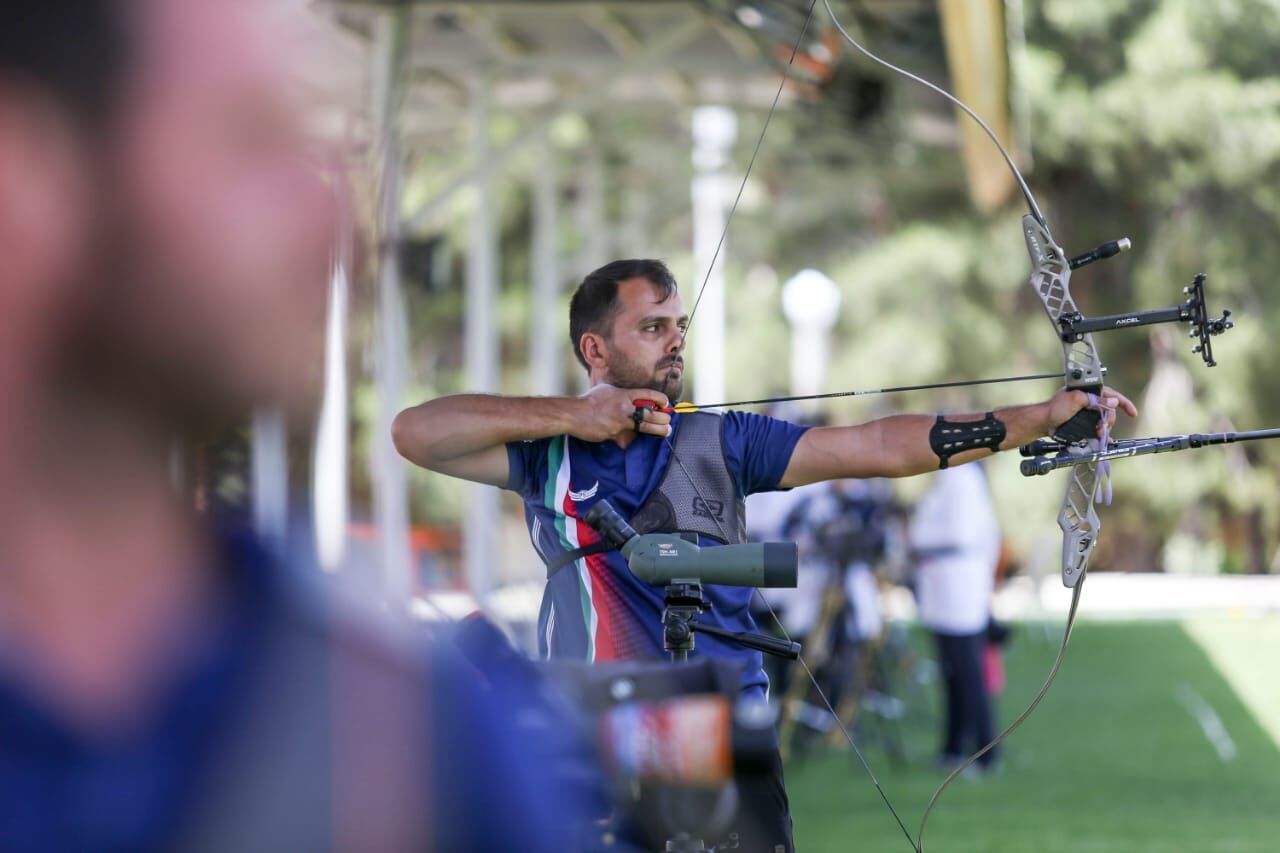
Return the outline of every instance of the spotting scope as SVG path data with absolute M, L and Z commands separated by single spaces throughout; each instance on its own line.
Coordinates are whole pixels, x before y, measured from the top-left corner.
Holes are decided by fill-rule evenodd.
M 633 574 L 652 585 L 686 581 L 723 585 L 772 588 L 795 588 L 797 581 L 797 546 L 791 542 L 774 542 L 731 544 L 704 548 L 675 534 L 665 533 L 638 534 L 606 500 L 599 500 L 583 519 L 624 555 Z

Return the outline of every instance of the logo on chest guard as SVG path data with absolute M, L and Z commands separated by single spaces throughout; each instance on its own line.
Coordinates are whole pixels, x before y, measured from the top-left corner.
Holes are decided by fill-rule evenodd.
M 712 519 L 719 521 L 723 521 L 723 517 L 724 505 L 722 501 L 714 500 L 707 501 L 700 497 L 694 497 L 692 504 L 692 511 L 694 516 Z

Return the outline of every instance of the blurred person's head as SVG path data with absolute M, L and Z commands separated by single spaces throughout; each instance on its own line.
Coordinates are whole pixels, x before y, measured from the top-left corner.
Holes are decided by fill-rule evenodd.
M 101 131 L 103 115 L 114 104 L 124 71 L 124 37 L 116 15 L 110 13 L 106 3 L 71 0 L 61 3 L 15 0 L 0 10 L 0 445 L 4 439 L 10 415 L 24 407 L 26 393 L 44 371 L 43 359 L 52 341 L 53 321 L 64 310 L 70 284 L 84 265 L 90 226 L 88 141 Z
M 578 361 L 587 371 L 592 384 L 606 383 L 623 388 L 647 388 L 662 392 L 673 402 L 680 400 L 683 388 L 683 364 L 684 335 L 688 322 L 674 277 L 662 261 L 647 259 L 630 259 L 614 261 L 588 274 L 572 296 L 570 307 L 570 335 Z
M 10 301 L 50 303 L 61 293 L 57 380 L 172 420 L 235 415 L 251 405 L 284 396 L 318 361 L 328 242 L 332 232 L 330 196 L 309 158 L 289 69 L 289 32 L 266 14 L 276 3 L 257 0 L 7 0 L 0 19 L 0 244 L 9 271 L 0 290 L 0 316 Z

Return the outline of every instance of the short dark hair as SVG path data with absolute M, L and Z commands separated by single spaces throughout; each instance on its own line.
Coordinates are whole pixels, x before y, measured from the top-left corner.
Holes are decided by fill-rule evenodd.
M 653 284 L 662 295 L 660 301 L 665 301 L 678 290 L 676 280 L 663 261 L 652 259 L 625 259 L 611 262 L 589 273 L 575 290 L 570 303 L 570 336 L 576 358 L 584 368 L 590 369 L 580 349 L 581 336 L 589 332 L 605 334 L 618 309 L 617 298 L 618 284 L 634 278 L 644 278 Z
M 5 0 L 0 16 L 0 81 L 33 87 L 51 99 L 88 129 L 96 129 L 113 114 L 123 85 L 130 53 L 125 6 L 128 0 Z

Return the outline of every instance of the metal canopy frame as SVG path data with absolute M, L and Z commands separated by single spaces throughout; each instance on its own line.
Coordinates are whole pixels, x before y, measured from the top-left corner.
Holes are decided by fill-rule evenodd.
M 555 373 L 563 343 L 547 318 L 568 270 L 556 253 L 558 178 L 547 135 L 560 117 L 629 108 L 662 108 L 681 113 L 704 104 L 750 111 L 767 109 L 777 89 L 778 74 L 804 22 L 809 0 L 467 0 L 310 0 L 313 15 L 340 43 L 344 61 L 327 70 L 323 88 L 331 110 L 322 118 L 330 134 L 350 144 L 350 152 L 374 153 L 381 172 L 377 314 L 382 335 L 374 365 L 379 433 L 370 451 L 386 593 L 399 600 L 410 591 L 406 478 L 389 439 L 389 418 L 401 404 L 408 377 L 408 348 L 396 242 L 433 228 L 462 209 L 454 205 L 463 189 L 477 196 L 469 211 L 465 348 L 469 386 L 479 390 L 497 390 L 499 375 L 495 304 L 500 278 L 493 186 L 516 161 L 535 198 L 531 275 L 539 302 L 529 361 L 543 372 Z M 482 604 L 497 581 L 497 541 L 488 527 L 467 525 L 467 573 Z M 456 165 L 408 211 L 401 194 L 405 171 L 423 156 L 446 157 Z M 583 195 L 578 213 L 604 210 L 598 153 L 588 150 L 581 164 Z M 883 20 L 919 13 L 939 0 L 859 0 L 859 11 Z M 475 489 L 470 492 L 471 517 L 493 518 L 499 513 L 493 489 Z M 487 134 L 494 114 L 514 119 L 519 130 L 511 141 L 495 147 Z M 820 40 L 816 27 L 811 42 L 817 65 L 833 60 Z M 561 379 L 541 377 L 530 391 L 558 393 Z M 610 248 L 603 232 L 586 242 L 598 256 Z M 627 221 L 628 240 L 643 239 L 644 225 Z M 784 109 L 803 90 L 789 84 L 782 95 Z M 699 335 L 711 336 L 715 318 L 706 317 Z M 571 259 L 577 267 L 596 259 L 584 256 Z M 791 74 L 804 77 L 804 64 L 797 63 Z M 713 363 L 698 375 L 715 373 Z

